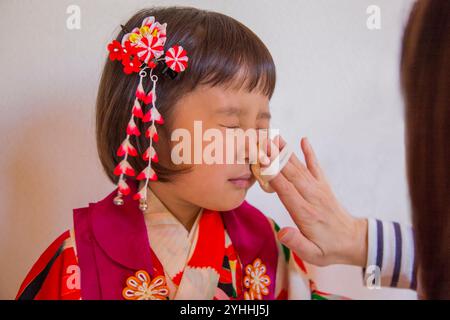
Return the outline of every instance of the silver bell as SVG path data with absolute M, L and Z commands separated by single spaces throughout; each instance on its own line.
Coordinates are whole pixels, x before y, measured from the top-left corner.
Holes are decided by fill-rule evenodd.
M 147 199 L 140 199 L 139 208 L 142 212 L 145 212 L 147 210 L 148 206 L 146 200 Z
M 123 202 L 122 196 L 123 195 L 119 194 L 114 198 L 113 203 L 118 206 L 119 206 L 123 205 L 124 201 Z

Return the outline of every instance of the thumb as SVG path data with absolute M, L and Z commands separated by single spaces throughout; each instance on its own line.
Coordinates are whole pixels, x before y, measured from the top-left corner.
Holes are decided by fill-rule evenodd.
M 322 252 L 320 248 L 313 242 L 304 236 L 298 228 L 294 227 L 285 227 L 280 230 L 277 235 L 279 241 L 290 249 L 294 252 L 301 258 L 307 262 L 312 264 L 321 265 Z

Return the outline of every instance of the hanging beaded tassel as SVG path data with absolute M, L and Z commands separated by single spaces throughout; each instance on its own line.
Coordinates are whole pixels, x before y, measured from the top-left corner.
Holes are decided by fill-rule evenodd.
M 140 136 L 140 132 L 136 125 L 134 118 L 143 118 L 143 112 L 139 100 L 143 101 L 144 103 L 152 99 L 151 95 L 146 95 L 142 86 L 143 79 L 147 74 L 144 68 L 139 74 L 140 76 L 139 84 L 136 92 L 136 96 L 132 110 L 130 119 L 128 123 L 126 131 L 127 135 L 117 150 L 117 156 L 124 156 L 124 159 L 115 167 L 114 174 L 119 176 L 118 185 L 118 191 L 117 195 L 114 199 L 114 204 L 119 205 L 123 204 L 122 196 L 130 193 L 130 188 L 126 182 L 125 176 L 135 176 L 135 171 L 131 166 L 127 160 L 129 156 L 138 156 L 136 149 L 132 145 L 130 141 L 131 135 Z
M 138 156 L 137 150 L 130 142 L 130 136 L 140 136 L 140 131 L 136 125 L 135 118 L 140 118 L 143 123 L 150 123 L 145 135 L 149 140 L 149 146 L 142 156 L 143 160 L 148 162 L 146 168 L 140 172 L 136 179 L 141 181 L 145 180 L 140 190 L 132 198 L 139 201 L 139 208 L 144 212 L 147 208 L 147 190 L 149 181 L 157 181 L 157 176 L 151 165 L 159 161 L 153 144 L 159 140 L 155 123 L 161 125 L 164 121 L 155 104 L 156 100 L 156 86 L 159 76 L 152 74 L 159 61 L 165 61 L 165 66 L 162 73 L 174 80 L 179 73 L 187 68 L 188 57 L 183 47 L 176 45 L 170 48 L 164 53 L 164 45 L 166 41 L 166 23 L 161 24 L 152 16 L 144 18 L 140 28 L 135 28 L 130 32 L 122 25 L 122 29 L 127 32 L 123 37 L 121 42 L 113 40 L 108 46 L 110 60 L 117 60 L 122 62 L 124 73 L 128 74 L 139 73 L 140 78 L 130 118 L 126 131 L 127 135 L 117 150 L 117 156 L 124 157 L 114 169 L 114 174 L 119 176 L 117 196 L 113 200 L 115 205 L 124 205 L 123 196 L 130 194 L 130 188 L 126 182 L 126 176 L 135 177 L 135 171 L 128 162 L 128 156 Z M 144 91 L 143 80 L 147 75 L 148 68 L 150 71 L 149 76 L 153 86 L 148 94 Z M 144 115 L 142 103 L 144 107 L 151 104 L 149 109 Z
M 158 111 L 155 105 L 156 99 L 156 86 L 158 79 L 157 75 L 153 75 L 151 70 L 150 77 L 153 84 L 151 93 L 152 99 L 151 103 L 152 105 L 150 109 L 143 118 L 143 123 L 152 122 L 146 131 L 146 137 L 149 138 L 149 146 L 142 156 L 142 159 L 148 163 L 146 168 L 143 169 L 137 177 L 137 180 L 145 180 L 145 182 L 141 188 L 132 198 L 139 201 L 139 207 L 142 211 L 146 211 L 147 207 L 147 195 L 148 181 L 157 181 L 157 176 L 155 172 L 152 168 L 152 162 L 158 163 L 158 157 L 153 145 L 158 139 L 155 123 L 163 124 L 164 120 Z

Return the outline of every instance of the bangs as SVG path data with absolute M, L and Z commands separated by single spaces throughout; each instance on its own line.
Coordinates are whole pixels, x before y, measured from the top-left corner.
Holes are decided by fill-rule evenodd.
M 222 20 L 220 16 L 213 19 L 208 19 L 205 27 L 206 31 L 200 43 L 204 43 L 206 49 L 202 50 L 200 45 L 198 52 L 193 52 L 192 74 L 194 85 L 199 84 L 208 84 L 212 86 L 223 85 L 231 86 L 237 89 L 244 88 L 248 91 L 258 90 L 270 99 L 274 91 L 276 79 L 276 75 L 275 66 L 271 55 L 266 47 L 262 42 L 254 33 L 241 23 L 228 17 Z
M 275 65 L 270 52 L 258 36 L 246 26 L 231 17 L 215 12 L 184 7 L 179 8 L 177 20 L 171 19 L 169 15 L 160 18 L 163 22 L 169 20 L 170 32 L 168 39 L 168 48 L 174 43 L 181 43 L 187 50 L 189 58 L 189 65 L 186 72 L 182 76 L 184 84 L 190 84 L 190 90 L 194 89 L 197 85 L 228 86 L 238 89 L 244 88 L 248 91 L 258 90 L 270 99 L 275 89 L 276 77 Z

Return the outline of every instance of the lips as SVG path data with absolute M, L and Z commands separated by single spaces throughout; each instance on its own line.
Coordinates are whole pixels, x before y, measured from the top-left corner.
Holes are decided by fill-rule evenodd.
M 234 178 L 232 178 L 227 181 L 229 181 L 234 185 L 239 188 L 248 188 L 252 184 L 253 176 L 251 173 L 246 173 Z
M 250 172 L 243 174 L 235 178 L 230 179 L 228 180 L 244 179 L 251 179 L 252 175 L 252 173 Z

